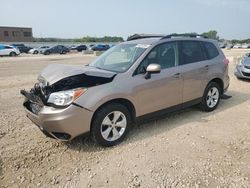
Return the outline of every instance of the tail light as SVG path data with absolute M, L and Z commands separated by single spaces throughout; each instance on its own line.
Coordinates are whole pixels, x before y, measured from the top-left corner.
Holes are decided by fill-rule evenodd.
M 224 64 L 228 65 L 229 63 L 229 61 L 226 57 L 224 60 Z

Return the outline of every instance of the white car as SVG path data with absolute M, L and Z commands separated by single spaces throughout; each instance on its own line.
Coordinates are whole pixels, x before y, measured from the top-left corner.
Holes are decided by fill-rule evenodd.
M 250 48 L 250 44 L 243 44 L 242 47 L 243 49 L 247 49 Z
M 20 54 L 20 51 L 16 48 L 12 46 L 8 45 L 0 45 L 0 56 L 16 56 Z
M 42 46 L 38 48 L 33 48 L 29 50 L 29 53 L 34 54 L 42 53 L 40 52 L 46 49 L 51 48 L 48 46 Z
M 232 47 L 235 49 L 240 49 L 242 46 L 239 44 L 237 44 Z

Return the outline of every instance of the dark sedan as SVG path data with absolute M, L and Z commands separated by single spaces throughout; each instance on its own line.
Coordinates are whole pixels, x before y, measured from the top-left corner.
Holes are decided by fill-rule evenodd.
M 93 51 L 105 51 L 109 49 L 111 47 L 108 45 L 104 45 L 98 44 L 100 45 L 96 45 L 91 48 Z
M 75 46 L 71 47 L 71 50 L 75 50 L 79 52 L 81 52 L 85 50 L 87 50 L 87 46 L 85 45 L 77 45 L 79 46 Z
M 28 53 L 30 49 L 31 50 L 33 48 L 29 47 L 28 47 L 23 44 L 14 44 L 10 45 L 13 46 L 17 48 L 20 52 L 21 53 Z
M 69 48 L 66 47 L 62 45 L 57 45 L 55 46 L 41 51 L 41 53 L 45 55 L 54 54 L 65 54 L 69 52 Z

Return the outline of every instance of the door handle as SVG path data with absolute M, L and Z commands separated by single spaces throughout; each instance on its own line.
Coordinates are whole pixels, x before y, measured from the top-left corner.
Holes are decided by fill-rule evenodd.
M 177 73 L 173 75 L 173 78 L 180 78 L 180 73 Z
M 208 70 L 209 68 L 209 66 L 207 64 L 204 68 L 206 69 L 204 70 Z

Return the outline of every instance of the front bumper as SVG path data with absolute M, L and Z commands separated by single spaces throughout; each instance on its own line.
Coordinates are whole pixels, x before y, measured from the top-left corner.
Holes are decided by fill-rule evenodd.
M 250 79 L 250 69 L 245 67 L 244 65 L 236 65 L 236 67 L 234 73 L 236 77 L 241 78 Z
M 36 113 L 32 112 L 32 108 L 33 108 L 32 104 L 29 100 L 25 100 L 24 105 L 25 111 L 28 118 L 39 127 L 42 132 L 46 135 L 60 140 L 66 141 L 71 140 L 77 136 L 90 131 L 91 120 L 93 115 L 93 112 L 83 108 L 73 105 L 73 104 L 63 109 L 59 109 L 52 107 L 48 106 L 44 106 Z

